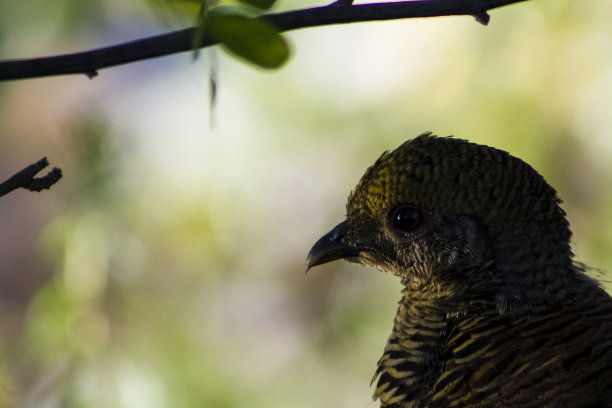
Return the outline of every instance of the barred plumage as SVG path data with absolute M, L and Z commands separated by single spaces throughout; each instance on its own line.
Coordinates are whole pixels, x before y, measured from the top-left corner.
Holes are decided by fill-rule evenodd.
M 366 173 L 350 196 L 347 205 L 347 219 L 318 241 L 308 255 L 307 268 L 341 258 L 354 262 L 374 265 L 400 276 L 404 289 L 391 334 L 374 376 L 376 398 L 387 408 L 430 407 L 612 407 L 612 299 L 572 258 L 569 227 L 556 193 L 535 170 L 522 161 L 500 150 L 455 139 L 424 134 L 383 155 Z

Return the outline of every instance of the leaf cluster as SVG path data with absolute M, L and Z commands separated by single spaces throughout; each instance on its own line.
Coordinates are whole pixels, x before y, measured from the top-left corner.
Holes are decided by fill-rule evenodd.
M 237 0 L 229 5 L 212 4 L 209 0 L 201 0 L 195 33 L 192 41 L 195 58 L 204 38 L 211 36 L 219 41 L 230 53 L 259 67 L 267 69 L 275 69 L 280 67 L 289 59 L 289 46 L 285 39 L 273 25 L 256 17 L 273 6 L 276 0 Z

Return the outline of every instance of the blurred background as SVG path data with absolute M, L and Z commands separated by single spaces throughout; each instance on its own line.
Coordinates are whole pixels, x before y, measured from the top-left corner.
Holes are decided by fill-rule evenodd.
M 313 28 L 287 33 L 293 56 L 280 71 L 265 71 L 230 57 L 220 47 L 203 51 L 195 63 L 189 53 L 102 70 L 98 77 L 70 76 L 0 83 L 0 179 L 45 156 L 64 171 L 64 178 L 48 192 L 15 191 L 0 200 L 0 407 L 376 407 L 369 382 L 390 331 L 401 287 L 397 279 L 380 271 L 337 262 L 303 273 L 304 259 L 313 242 L 344 218 L 345 199 L 366 168 L 382 153 L 427 130 L 500 147 L 532 164 L 558 190 L 573 226 L 576 258 L 596 269 L 593 273 L 608 281 L 612 265 L 612 3 L 607 1 L 535 0 L 492 11 L 488 28 L 467 17 L 420 19 Z M 163 0 L 137 1 L 30 1 L 0 3 L 0 59 L 33 57 L 91 49 L 184 27 L 194 21 L 197 7 Z M 315 1 L 281 0 L 274 11 L 323 5 Z M 212 110 L 209 99 L 209 72 L 217 66 L 218 100 Z

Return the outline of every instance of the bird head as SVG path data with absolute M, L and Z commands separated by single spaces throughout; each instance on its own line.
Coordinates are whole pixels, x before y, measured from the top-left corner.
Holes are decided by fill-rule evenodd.
M 366 172 L 348 198 L 346 219 L 319 240 L 310 251 L 306 263 L 306 269 L 338 259 L 372 265 L 399 276 L 406 285 L 427 285 L 458 296 L 491 294 L 500 309 L 507 309 L 520 302 L 537 302 L 543 295 L 562 296 L 565 283 L 574 273 L 570 243 L 571 232 L 555 190 L 528 164 L 504 151 L 454 138 L 440 138 L 426 133 L 399 146 L 396 150 L 384 153 Z

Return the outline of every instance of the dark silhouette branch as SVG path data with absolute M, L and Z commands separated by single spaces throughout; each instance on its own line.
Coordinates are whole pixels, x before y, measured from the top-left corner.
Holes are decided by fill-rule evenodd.
M 41 170 L 49 165 L 47 158 L 43 158 L 35 163 L 28 166 L 0 184 L 0 197 L 18 188 L 24 188 L 28 190 L 40 192 L 44 189 L 48 189 L 62 177 L 62 171 L 58 168 L 53 168 L 47 175 L 40 177 L 35 177 Z
M 263 15 L 255 18 L 264 20 L 273 25 L 281 32 L 309 27 L 360 22 L 411 18 L 459 15 L 472 15 L 480 23 L 487 24 L 489 20 L 488 10 L 527 0 L 428 0 L 352 5 L 350 1 L 340 0 L 327 6 Z M 11 80 L 70 74 L 84 74 L 91 78 L 97 75 L 99 69 L 172 54 L 192 50 L 195 27 L 98 49 L 78 53 L 47 57 L 17 60 L 0 61 L 0 80 Z M 199 45 L 201 48 L 211 46 L 219 42 L 209 34 L 205 33 Z

